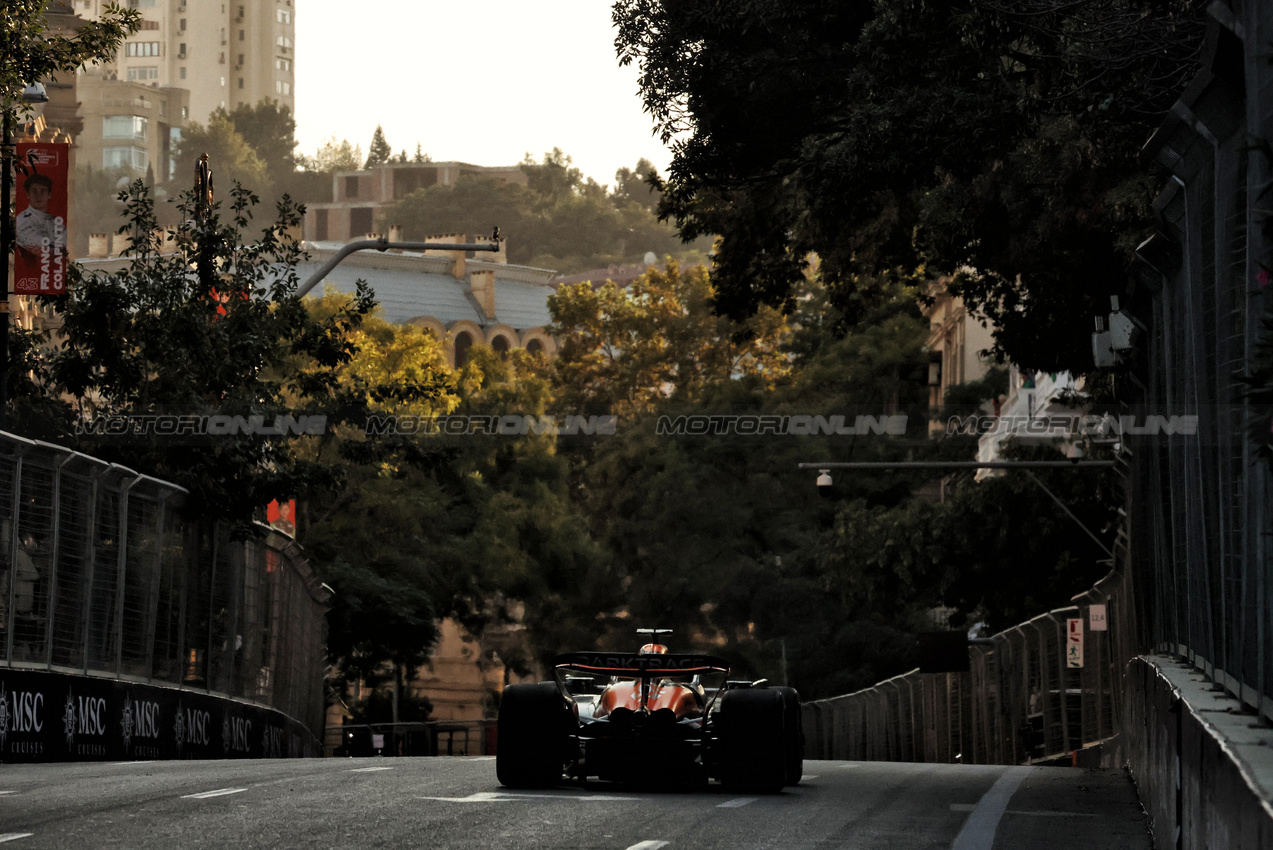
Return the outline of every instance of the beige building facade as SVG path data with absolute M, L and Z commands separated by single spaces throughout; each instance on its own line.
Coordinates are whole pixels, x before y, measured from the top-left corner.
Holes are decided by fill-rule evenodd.
M 282 106 L 295 110 L 295 20 L 297 0 L 126 0 L 122 4 L 142 14 L 142 28 L 127 39 L 113 62 L 84 70 L 83 74 L 159 88 L 182 88 L 189 92 L 187 119 L 205 123 L 218 107 L 231 111 L 241 105 L 255 105 L 263 99 L 276 100 Z M 73 9 L 81 18 L 99 19 L 109 0 L 72 0 Z
M 930 283 L 928 291 L 930 302 L 921 309 L 930 324 L 930 331 L 925 345 L 929 355 L 929 409 L 935 412 L 941 410 L 945 402 L 945 393 L 949 387 L 980 379 L 985 376 L 991 363 L 979 353 L 993 345 L 992 328 L 987 320 L 969 312 L 961 299 L 947 290 L 947 279 L 943 277 Z M 942 423 L 932 422 L 929 429 L 936 433 L 944 429 Z
M 487 177 L 503 183 L 527 184 L 527 177 L 518 165 L 490 167 L 458 162 L 383 164 L 364 171 L 345 171 L 334 173 L 332 180 L 332 203 L 308 203 L 304 226 L 305 240 L 317 242 L 343 242 L 364 238 L 375 232 L 387 233 L 396 223 L 384 221 L 382 211 L 384 206 L 417 190 L 439 185 L 448 186 L 468 177 Z

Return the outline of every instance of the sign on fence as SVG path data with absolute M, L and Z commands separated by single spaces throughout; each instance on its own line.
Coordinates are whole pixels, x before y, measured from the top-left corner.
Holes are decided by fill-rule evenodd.
M 1079 618 L 1069 618 L 1067 622 L 1067 645 L 1066 652 L 1067 668 L 1080 668 L 1084 666 L 1084 643 L 1083 620 Z
M 1108 629 L 1106 614 L 1106 605 L 1102 604 L 1093 604 L 1089 606 L 1089 629 L 1093 631 L 1107 631 Z

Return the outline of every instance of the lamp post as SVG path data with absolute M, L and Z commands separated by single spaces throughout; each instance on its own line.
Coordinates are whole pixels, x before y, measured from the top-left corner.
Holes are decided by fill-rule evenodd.
M 8 390 L 10 366 L 9 336 L 10 326 L 10 257 L 14 243 L 14 228 L 11 205 L 14 159 L 13 125 L 17 104 L 7 98 L 2 107 L 2 145 L 0 149 L 0 259 L 5 290 L 4 300 L 0 304 L 0 432 L 7 427 Z M 23 104 L 44 104 L 49 100 L 44 86 L 39 82 L 26 85 L 19 102 Z

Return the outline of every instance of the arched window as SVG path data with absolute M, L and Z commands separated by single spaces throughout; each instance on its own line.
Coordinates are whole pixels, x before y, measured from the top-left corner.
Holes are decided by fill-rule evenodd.
M 526 345 L 525 347 L 528 353 L 535 355 L 539 354 L 544 351 L 544 347 L 542 343 L 539 339 L 531 339 Z
M 504 357 L 508 353 L 510 346 L 509 341 L 506 336 L 498 335 L 493 338 L 491 345 L 494 351 Z
M 454 364 L 456 369 L 461 368 L 465 363 L 467 359 L 467 353 L 473 342 L 472 337 L 467 331 L 458 333 L 455 337 L 454 344 Z

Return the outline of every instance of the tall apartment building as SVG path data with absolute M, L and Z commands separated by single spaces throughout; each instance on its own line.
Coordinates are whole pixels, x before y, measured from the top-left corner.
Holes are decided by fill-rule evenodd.
M 294 79 L 295 0 L 124 0 L 123 4 L 142 13 L 142 28 L 127 39 L 113 63 L 88 70 L 111 79 L 163 87 L 181 88 L 189 91 L 189 119 L 204 123 L 218 106 L 230 111 L 242 104 L 253 105 L 268 97 L 294 110 Z M 73 0 L 74 9 L 82 18 L 97 19 L 109 0 Z
M 173 178 L 171 152 L 188 121 L 206 122 L 217 108 L 233 109 L 271 99 L 294 110 L 294 0 L 123 0 L 124 4 L 142 12 L 141 28 L 126 40 L 113 61 L 85 69 L 78 75 L 85 134 L 78 140 L 80 164 L 142 176 L 149 171 L 158 182 Z M 98 19 L 109 0 L 70 0 L 71 9 L 83 19 Z

